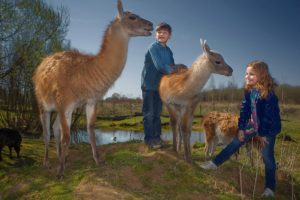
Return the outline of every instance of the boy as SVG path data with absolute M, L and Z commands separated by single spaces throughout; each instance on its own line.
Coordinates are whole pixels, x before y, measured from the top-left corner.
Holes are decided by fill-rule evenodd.
M 155 34 L 156 41 L 152 43 L 147 51 L 145 56 L 144 67 L 142 73 L 142 86 L 141 86 L 143 98 L 143 106 L 142 110 L 143 118 L 143 123 L 145 135 L 144 140 L 145 144 L 151 149 L 156 149 L 161 148 L 167 146 L 161 138 L 161 123 L 160 116 L 162 109 L 162 102 L 159 95 L 158 88 L 160 80 L 163 75 L 169 74 L 176 71 L 176 66 L 175 68 L 173 54 L 171 50 L 167 45 L 167 43 L 170 38 L 172 31 L 172 29 L 170 25 L 164 22 L 161 22 L 156 27 L 156 36 Z

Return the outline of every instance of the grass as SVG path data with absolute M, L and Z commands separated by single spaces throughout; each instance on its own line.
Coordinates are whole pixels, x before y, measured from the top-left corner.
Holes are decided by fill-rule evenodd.
M 53 166 L 49 169 L 43 169 L 42 164 L 44 149 L 43 140 L 24 138 L 22 143 L 20 159 L 8 159 L 8 150 L 6 146 L 2 152 L 3 160 L 0 164 L 0 199 L 106 199 L 110 200 L 117 199 L 134 200 L 147 199 L 185 199 L 222 199 L 259 199 L 264 187 L 264 165 L 260 163 L 258 173 L 257 184 L 254 196 L 252 195 L 255 182 L 256 168 L 249 165 L 243 149 L 239 160 L 231 159 L 223 164 L 217 171 L 204 171 L 197 164 L 204 161 L 204 143 L 196 143 L 193 147 L 193 164 L 187 164 L 183 159 L 182 151 L 178 154 L 174 153 L 171 148 L 155 151 L 151 151 L 142 143 L 137 142 L 112 144 L 99 146 L 98 150 L 106 162 L 100 166 L 96 166 L 91 154 L 91 147 L 87 144 L 71 145 L 65 171 L 65 178 L 60 182 L 56 177 L 58 162 L 55 151 L 54 140 L 50 144 L 50 162 Z M 300 172 L 299 151 L 300 111 L 299 107 L 282 107 L 282 131 L 278 138 L 275 148 L 276 159 L 278 163 L 276 199 L 292 199 L 292 192 L 295 196 L 294 199 L 300 199 Z M 129 127 L 141 122 L 141 117 L 119 120 L 115 127 L 122 127 L 125 123 Z M 194 125 L 197 129 L 201 128 L 199 124 L 200 119 L 196 117 Z M 297 142 L 282 140 L 287 135 Z M 239 183 L 241 168 L 242 170 L 242 184 Z M 242 185 L 244 194 L 239 193 Z M 167 123 L 168 119 L 164 117 L 163 121 Z M 111 119 L 106 124 L 111 124 Z M 219 146 L 217 151 L 222 150 Z
M 226 163 L 216 171 L 205 171 L 199 168 L 197 162 L 204 162 L 204 146 L 200 144 L 194 145 L 193 152 L 193 159 L 195 162 L 191 165 L 186 163 L 182 158 L 182 153 L 176 155 L 170 148 L 162 150 L 150 151 L 143 143 L 123 143 L 106 145 L 100 146 L 98 150 L 105 159 L 106 163 L 97 167 L 92 158 L 90 145 L 84 144 L 71 145 L 68 160 L 66 166 L 65 178 L 60 182 L 56 177 L 56 168 L 59 164 L 55 154 L 55 145 L 51 141 L 50 150 L 50 159 L 52 166 L 51 170 L 47 170 L 42 167 L 43 154 L 43 143 L 41 140 L 24 138 L 22 145 L 22 155 L 20 159 L 9 159 L 7 155 L 9 151 L 5 148 L 3 154 L 3 160 L 0 164 L 0 199 L 90 199 L 93 195 L 99 199 L 221 199 L 240 199 L 239 186 L 239 179 L 238 172 L 240 167 L 243 163 L 242 159 L 238 161 L 232 159 Z M 277 195 L 278 199 L 290 199 L 291 191 L 290 177 L 279 170 L 281 175 L 278 180 Z M 244 193 L 245 199 L 251 199 L 253 189 L 255 170 L 249 166 L 243 169 Z M 259 183 L 256 190 L 255 199 L 260 199 L 259 196 L 263 188 L 263 171 L 260 171 L 258 178 Z M 296 195 L 300 196 L 299 191 L 300 175 L 295 176 L 293 173 L 294 178 Z M 289 146 L 289 141 L 284 143 Z M 278 145 L 276 152 L 280 150 Z M 300 168 L 299 163 L 295 167 Z

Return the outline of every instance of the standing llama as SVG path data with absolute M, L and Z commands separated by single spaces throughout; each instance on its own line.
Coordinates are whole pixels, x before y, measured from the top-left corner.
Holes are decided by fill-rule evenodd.
M 95 125 L 97 101 L 101 100 L 107 91 L 121 74 L 126 62 L 129 41 L 130 37 L 139 36 L 150 36 L 154 25 L 150 22 L 129 11 L 123 12 L 122 0 L 118 0 L 118 15 L 108 26 L 104 34 L 101 48 L 98 54 L 94 55 L 85 55 L 77 51 L 68 51 L 60 52 L 45 58 L 36 70 L 33 79 L 37 101 L 39 106 L 40 118 L 42 124 L 45 144 L 44 167 L 49 168 L 48 152 L 50 136 L 50 117 L 52 111 L 57 111 L 57 116 L 52 128 L 57 141 L 57 153 L 59 160 L 58 178 L 63 178 L 65 166 L 65 158 L 70 141 L 70 128 L 72 113 L 77 107 L 84 105 L 86 110 L 87 124 L 87 130 L 89 135 L 94 159 L 98 166 L 102 161 L 97 153 L 94 128 Z
M 184 145 L 184 158 L 187 162 L 191 162 L 190 137 L 194 111 L 200 99 L 201 91 L 207 81 L 212 73 L 220 74 L 227 76 L 231 76 L 233 70 L 224 60 L 221 54 L 218 53 L 211 50 L 205 41 L 200 40 L 203 51 L 203 54 L 198 57 L 192 65 L 190 69 L 168 75 L 162 77 L 159 89 L 160 95 L 162 100 L 166 106 L 170 116 L 170 122 L 173 134 L 173 149 L 177 152 L 180 148 L 182 138 Z

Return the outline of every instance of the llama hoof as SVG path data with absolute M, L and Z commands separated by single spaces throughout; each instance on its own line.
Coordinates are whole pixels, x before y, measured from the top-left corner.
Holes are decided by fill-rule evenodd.
M 48 170 L 52 168 L 51 167 L 50 163 L 44 163 L 43 166 L 43 168 Z
M 105 163 L 105 160 L 103 159 L 98 158 L 98 159 L 94 161 L 96 161 L 96 165 L 99 166 L 100 166 L 100 165 Z
M 62 181 L 64 179 L 64 175 L 62 174 L 57 174 L 57 176 L 56 176 L 58 180 Z
M 42 167 L 46 170 L 51 170 L 51 166 L 49 166 L 45 167 L 47 166 Z
M 173 147 L 173 151 L 177 153 L 178 153 L 178 149 L 175 147 Z
M 185 157 L 184 159 L 187 163 L 191 164 L 192 162 L 192 158 L 188 157 Z
M 56 176 L 58 180 L 63 180 L 64 176 L 64 170 L 63 169 L 65 168 L 59 168 L 58 171 L 57 176 Z
M 67 156 L 69 155 L 65 156 L 65 163 L 69 161 L 69 156 Z

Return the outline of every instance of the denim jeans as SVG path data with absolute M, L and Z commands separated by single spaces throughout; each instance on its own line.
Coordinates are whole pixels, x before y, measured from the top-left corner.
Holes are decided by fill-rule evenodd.
M 142 91 L 143 99 L 143 106 L 142 110 L 143 118 L 143 123 L 145 136 L 144 139 L 146 143 L 155 140 L 159 139 L 161 134 L 161 122 L 160 117 L 162 109 L 162 102 L 160 98 L 159 93 L 158 91 L 144 90 Z
M 265 166 L 265 188 L 269 188 L 274 191 L 275 191 L 276 179 L 275 181 L 276 166 L 274 154 L 274 149 L 276 136 L 272 136 L 270 137 L 266 137 L 267 141 L 267 142 L 262 149 L 261 154 L 262 152 L 262 156 Z M 244 141 L 242 142 L 237 138 L 239 137 L 235 137 L 232 142 L 223 149 L 212 161 L 218 166 L 222 164 L 224 162 L 244 144 L 254 136 L 254 134 L 245 134 Z

